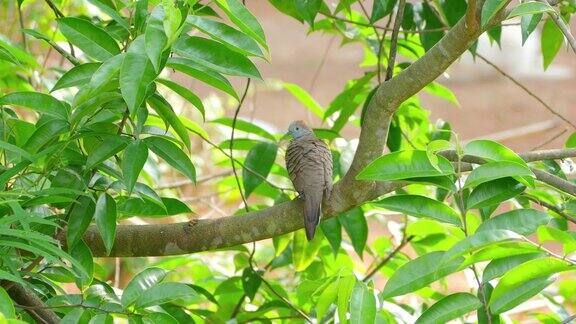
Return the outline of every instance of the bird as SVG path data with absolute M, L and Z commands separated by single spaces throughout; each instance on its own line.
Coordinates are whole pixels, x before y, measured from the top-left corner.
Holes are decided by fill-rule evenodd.
M 292 137 L 285 154 L 285 160 L 287 169 L 291 180 L 295 189 L 299 194 L 299 198 L 304 200 L 304 220 L 306 232 L 306 236 L 309 242 L 314 238 L 316 228 L 320 219 L 323 199 L 329 199 L 332 192 L 332 174 L 333 164 L 331 151 L 324 141 L 316 137 L 312 129 L 307 126 L 303 121 L 299 120 L 293 122 L 289 125 L 288 132 Z

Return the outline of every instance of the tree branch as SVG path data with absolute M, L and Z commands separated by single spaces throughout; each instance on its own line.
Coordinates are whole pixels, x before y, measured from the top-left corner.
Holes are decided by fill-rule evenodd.
M 390 182 L 358 181 L 354 178 L 365 166 L 383 153 L 391 117 L 402 102 L 418 92 L 444 72 L 479 36 L 483 32 L 478 28 L 466 27 L 466 18 L 463 18 L 432 48 L 422 57 L 393 78 L 381 84 L 368 104 L 357 150 L 352 165 L 343 180 L 335 184 L 331 198 L 323 204 L 324 218 L 328 218 L 402 187 L 406 183 L 400 182 Z M 110 257 L 151 256 L 176 255 L 218 249 L 273 237 L 303 228 L 302 203 L 299 199 L 239 216 L 233 216 L 216 219 L 202 220 L 192 223 L 161 224 L 153 225 L 120 225 L 117 229 L 116 241 L 111 253 Z M 107 254 L 95 226 L 91 226 L 83 238 L 91 248 L 94 256 L 103 258 Z M 504 13 L 498 13 L 492 22 L 500 22 L 504 17 Z M 478 0 L 475 19 L 479 20 L 478 12 L 484 1 Z
M 52 309 L 48 308 L 44 302 L 32 291 L 26 288 L 19 284 L 14 284 L 8 291 L 9 296 L 14 300 L 17 304 L 30 307 L 25 309 L 38 323 L 42 323 L 55 324 L 60 323 L 61 319 Z

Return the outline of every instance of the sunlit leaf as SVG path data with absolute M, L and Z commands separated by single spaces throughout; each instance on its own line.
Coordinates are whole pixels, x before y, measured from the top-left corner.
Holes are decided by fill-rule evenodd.
M 461 222 L 459 214 L 454 209 L 443 203 L 427 197 L 416 195 L 395 195 L 380 200 L 374 203 L 374 205 L 391 210 L 396 211 L 417 217 L 421 217 L 435 219 L 439 221 L 461 226 Z
M 421 323 L 445 323 L 451 320 L 462 316 L 481 307 L 482 305 L 481 301 L 474 295 L 467 293 L 456 293 L 447 296 L 440 300 L 429 308 L 417 319 L 416 323 L 420 324 Z
M 442 156 L 438 156 L 438 169 L 434 167 L 428 158 L 426 151 L 412 150 L 405 150 L 387 154 L 373 161 L 360 172 L 356 178 L 359 180 L 377 180 L 382 181 L 406 179 L 420 177 L 428 177 L 454 174 L 454 169 L 451 163 Z

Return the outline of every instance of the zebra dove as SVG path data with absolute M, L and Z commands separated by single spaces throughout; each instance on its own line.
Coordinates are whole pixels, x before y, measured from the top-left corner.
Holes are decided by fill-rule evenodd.
M 302 121 L 295 121 L 290 124 L 289 131 L 293 138 L 287 149 L 285 157 L 287 169 L 292 182 L 299 195 L 305 201 L 304 216 L 307 240 L 312 240 L 314 236 L 316 227 L 319 223 L 323 198 L 329 199 L 332 189 L 332 158 L 331 153 L 328 147 L 322 140 L 317 138 L 309 127 Z

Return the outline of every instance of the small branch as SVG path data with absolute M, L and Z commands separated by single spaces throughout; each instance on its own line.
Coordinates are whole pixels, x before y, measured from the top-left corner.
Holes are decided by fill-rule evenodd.
M 64 15 L 51 0 L 45 0 L 45 1 L 52 10 L 54 13 L 57 19 L 65 17 Z M 75 57 L 74 49 L 72 44 L 69 40 L 68 43 L 70 48 L 70 52 L 72 57 Z
M 13 300 L 24 308 L 28 314 L 34 318 L 38 323 L 53 324 L 58 324 L 62 319 L 51 309 L 32 291 L 19 284 L 14 284 L 8 291 L 8 293 Z
M 54 41 L 47 39 L 41 39 L 45 41 L 53 48 L 71 63 L 76 66 L 77 66 L 83 63 L 82 62 L 76 58 L 72 53 L 72 55 L 65 50 L 54 42 Z
M 275 289 L 273 289 L 268 281 L 262 277 L 261 278 L 262 282 L 279 298 L 291 308 L 299 314 L 303 318 L 309 323 L 313 323 L 312 319 L 308 316 L 301 310 L 296 307 L 288 300 L 283 296 L 278 293 Z
M 389 254 L 373 269 L 362 279 L 363 282 L 367 282 L 369 280 L 385 265 L 398 253 L 399 253 L 402 248 L 414 238 L 414 236 L 408 236 Z
M 530 168 L 532 172 L 536 175 L 537 179 L 553 187 L 571 195 L 576 197 L 576 185 L 559 177 L 544 171 L 534 168 Z
M 568 221 L 572 223 L 576 224 L 576 218 L 573 217 L 567 214 L 562 210 L 554 205 L 548 203 L 538 199 L 535 197 L 525 194 L 524 197 L 533 202 L 544 207 L 553 211 L 557 214 L 564 218 Z
M 469 0 L 468 2 L 468 6 L 470 10 L 467 10 L 466 15 L 466 23 L 467 27 L 473 29 L 477 29 L 479 28 L 478 24 L 477 13 L 477 0 Z
M 233 147 L 235 128 L 237 120 L 240 110 L 247 95 L 249 88 L 251 79 L 248 77 L 246 84 L 245 89 L 241 98 L 236 108 L 232 124 L 232 128 L 230 140 L 229 151 L 229 156 L 231 163 L 233 172 L 239 192 L 243 202 L 246 212 L 249 212 L 249 207 L 245 195 L 241 186 L 240 182 L 235 166 L 235 161 L 233 155 Z
M 555 134 L 551 137 L 543 141 L 532 149 L 532 150 L 536 150 L 541 148 L 552 142 L 563 135 L 563 134 L 567 132 L 568 130 L 569 129 L 565 128 L 559 132 Z
M 562 324 L 568 324 L 572 323 L 572 321 L 576 320 L 576 314 L 571 316 L 570 316 L 562 321 Z
M 404 11 L 406 0 L 400 0 L 398 5 L 398 9 L 396 14 L 391 40 L 388 63 L 385 80 L 388 80 L 392 78 L 394 69 L 396 56 L 397 52 L 397 44 L 399 31 L 403 20 Z
M 576 130 L 576 125 L 567 118 L 562 115 L 556 111 L 549 105 L 533 92 L 513 77 L 504 71 L 478 52 L 477 51 L 476 56 L 492 67 L 505 77 L 511 81 L 540 103 L 551 113 L 555 115 L 571 126 Z

